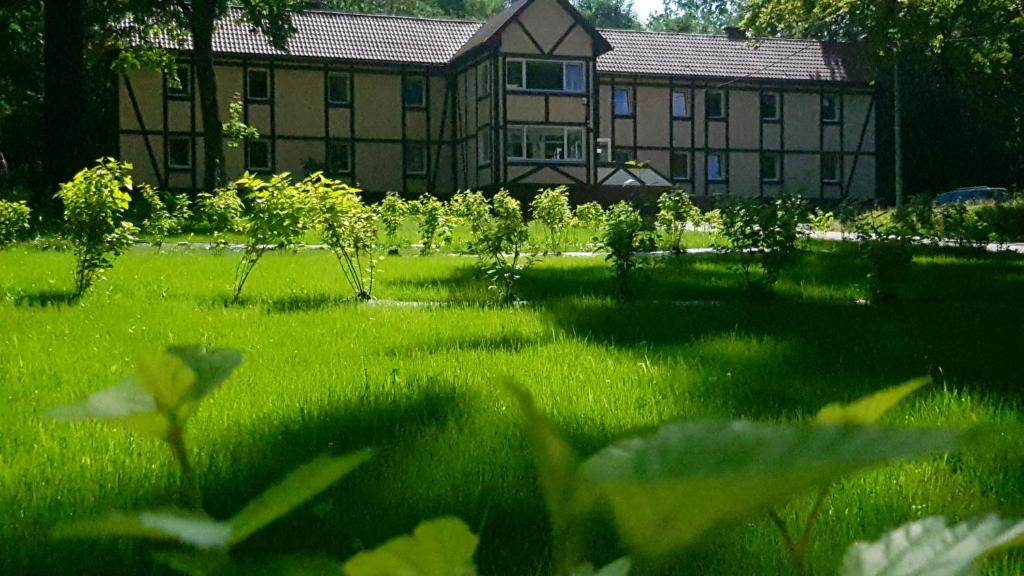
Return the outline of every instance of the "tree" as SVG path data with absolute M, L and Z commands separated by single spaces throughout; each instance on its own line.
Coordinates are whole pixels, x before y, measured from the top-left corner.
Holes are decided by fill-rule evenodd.
M 664 0 L 664 12 L 652 17 L 649 27 L 654 30 L 662 31 L 696 33 L 720 33 L 724 27 L 738 25 L 741 20 L 747 0 Z
M 597 27 L 602 28 L 635 29 L 640 27 L 633 5 L 633 0 L 577 0 L 575 4 L 578 10 Z

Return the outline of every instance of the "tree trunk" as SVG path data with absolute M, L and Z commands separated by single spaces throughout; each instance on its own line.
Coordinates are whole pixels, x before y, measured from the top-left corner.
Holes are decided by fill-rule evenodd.
M 85 108 L 81 90 L 85 80 L 83 6 L 83 0 L 46 0 L 44 7 L 44 103 L 43 164 L 48 186 L 53 192 L 59 184 L 68 180 L 87 162 L 83 157 L 84 125 L 83 112 Z
M 197 80 L 203 126 L 204 150 L 204 171 L 203 186 L 206 191 L 210 191 L 223 185 L 225 181 L 223 139 L 223 127 L 220 119 L 216 80 L 213 62 L 213 51 L 212 42 L 216 18 L 216 2 L 212 0 L 199 0 L 193 4 L 192 32 L 193 42 L 193 64 Z

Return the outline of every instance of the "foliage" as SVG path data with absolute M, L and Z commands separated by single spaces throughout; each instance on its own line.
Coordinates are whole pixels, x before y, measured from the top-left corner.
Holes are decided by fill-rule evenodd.
M 30 215 L 31 211 L 25 202 L 16 202 L 0 200 L 0 248 L 12 244 L 22 236 L 29 229 Z
M 523 253 L 529 240 L 529 230 L 524 220 L 520 203 L 505 190 L 500 190 L 489 202 L 489 214 L 481 223 L 479 234 L 474 237 L 473 244 L 476 248 L 480 259 L 480 265 L 490 284 L 489 288 L 496 292 L 500 300 L 508 302 L 516 300 L 516 287 L 524 271 L 533 264 L 533 259 Z
M 264 180 L 247 173 L 234 183 L 235 188 L 244 191 L 249 210 L 241 222 L 241 230 L 247 237 L 244 255 L 236 269 L 233 301 L 238 302 L 245 284 L 256 265 L 269 249 L 290 247 L 300 242 L 307 226 L 307 217 L 310 207 L 309 195 L 293 184 L 290 173 L 281 173 Z
M 1002 202 L 978 206 L 973 209 L 979 224 L 989 231 L 990 239 L 999 242 L 1017 242 L 1024 241 L 1024 195 L 1016 194 Z
M 545 251 L 553 253 L 558 253 L 565 242 L 565 236 L 568 229 L 573 223 L 573 213 L 570 207 L 568 189 L 567 185 L 554 188 L 542 189 L 531 203 L 533 219 L 539 222 L 544 226 L 546 234 Z
M 722 250 L 737 257 L 748 288 L 759 290 L 769 290 L 778 280 L 782 270 L 789 263 L 796 252 L 796 242 L 800 234 L 799 225 L 807 211 L 806 202 L 798 197 L 784 195 L 766 202 L 745 198 L 730 199 L 721 210 L 723 224 L 722 233 L 728 243 Z M 756 278 L 751 273 L 755 263 L 760 264 L 761 276 Z
M 226 139 L 226 145 L 230 148 L 237 148 L 243 143 L 248 140 L 258 140 L 260 137 L 259 131 L 253 126 L 245 124 L 243 120 L 244 112 L 244 104 L 242 100 L 241 94 L 236 92 L 233 96 L 229 106 L 229 116 L 228 121 L 223 124 L 223 132 Z
M 376 207 L 376 211 L 385 232 L 389 248 L 397 248 L 397 234 L 400 227 L 404 221 L 410 210 L 409 205 L 397 192 L 387 192 L 384 198 Z
M 634 9 L 633 0 L 575 0 L 575 6 L 594 26 L 601 28 L 636 29 L 641 27 Z
M 631 291 L 631 277 L 639 264 L 636 253 L 650 247 L 652 238 L 638 210 L 625 200 L 612 206 L 607 212 L 601 238 L 601 249 L 607 252 L 606 260 L 611 262 L 621 295 L 628 295 Z
M 243 219 L 245 207 L 238 195 L 238 187 L 235 182 L 212 193 L 200 193 L 197 198 L 196 207 L 199 224 L 217 235 L 227 232 L 239 232 L 243 230 Z
M 665 8 L 664 12 L 653 17 L 648 27 L 657 31 L 714 34 L 719 34 L 724 27 L 738 25 L 745 11 L 747 0 L 666 0 L 664 4 Z
M 659 211 L 656 220 L 657 228 L 663 237 L 663 248 L 670 250 L 677 253 L 682 253 L 685 249 L 683 238 L 688 225 L 696 224 L 700 216 L 700 211 L 693 203 L 689 195 L 681 190 L 674 190 L 661 195 L 658 200 Z
M 939 240 L 952 242 L 957 248 L 969 248 L 986 242 L 990 239 L 983 222 L 978 219 L 976 213 L 963 204 L 956 203 L 942 206 L 935 210 L 935 234 Z
M 476 238 L 481 235 L 488 224 L 488 220 L 490 216 L 490 204 L 482 192 L 467 191 L 457 192 L 449 202 L 448 213 L 452 218 L 469 228 L 471 238 Z M 479 252 L 478 248 L 471 239 L 466 249 L 470 252 Z
M 350 187 L 342 182 L 325 177 L 322 173 L 315 173 L 297 185 L 300 193 L 309 197 L 312 203 L 312 224 L 319 232 L 323 240 L 335 255 L 349 284 L 358 300 L 369 301 L 372 297 L 377 266 L 381 258 L 378 254 L 377 229 L 379 218 L 375 211 L 363 203 L 359 195 L 361 191 Z
M 830 232 L 836 229 L 837 223 L 837 218 L 834 212 L 817 208 L 808 214 L 808 223 L 812 231 L 821 233 Z
M 604 225 L 605 212 L 602 206 L 596 202 L 590 202 L 577 205 L 574 216 L 574 223 L 579 226 L 583 226 L 591 228 L 599 228 Z
M 445 205 L 435 197 L 429 194 L 423 194 L 416 203 L 415 212 L 419 219 L 419 227 L 422 245 L 421 254 L 425 255 L 437 250 L 440 244 L 450 244 L 452 237 L 452 226 Z
M 345 576 L 472 576 L 476 574 L 473 558 L 479 539 L 461 520 L 454 518 L 440 518 L 417 525 L 412 535 L 397 537 L 370 551 L 360 553 L 348 560 L 343 567 Z
M 167 236 L 179 234 L 192 217 L 191 204 L 187 194 L 183 193 L 169 196 L 170 207 L 157 190 L 148 184 L 142 184 L 137 187 L 139 195 L 144 202 L 135 202 L 135 208 L 132 218 L 141 222 L 140 227 L 141 233 L 149 238 L 153 244 L 159 246 Z
M 913 261 L 913 230 L 903 221 L 893 218 L 879 212 L 867 212 L 858 218 L 854 225 L 858 240 L 858 248 L 862 258 L 868 265 L 867 286 L 871 302 L 878 303 L 895 300 L 897 285 L 910 269 Z
M 72 245 L 77 262 L 76 269 L 76 294 L 81 295 L 112 266 L 115 258 L 134 242 L 136 227 L 124 218 L 131 201 L 130 191 L 132 187 L 131 164 L 118 162 L 109 158 L 98 160 L 97 166 L 79 171 L 71 181 L 61 185 L 58 195 L 64 204 L 64 233 Z

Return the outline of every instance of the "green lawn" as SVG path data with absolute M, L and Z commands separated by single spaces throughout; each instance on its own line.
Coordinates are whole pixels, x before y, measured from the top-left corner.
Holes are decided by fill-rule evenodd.
M 381 268 L 378 305 L 350 304 L 338 266 L 327 252 L 270 255 L 256 268 L 241 305 L 226 305 L 238 254 L 132 249 L 81 303 L 67 304 L 74 262 L 69 254 L 20 247 L 0 253 L 0 510 L 0 574 L 164 574 L 149 560 L 150 545 L 126 542 L 52 542 L 46 535 L 57 521 L 118 508 L 158 506 L 175 497 L 173 461 L 156 443 L 96 425 L 49 422 L 40 413 L 116 382 L 131 371 L 134 358 L 175 343 L 238 347 L 247 355 L 241 369 L 196 413 L 189 438 L 211 513 L 225 517 L 285 472 L 318 454 L 375 445 L 378 456 L 319 499 L 257 535 L 239 552 L 250 555 L 290 552 L 326 553 L 341 558 L 411 529 L 421 519 L 457 514 L 483 535 L 478 557 L 482 574 L 546 574 L 546 519 L 516 409 L 500 385 L 510 375 L 526 385 L 581 452 L 587 455 L 629 432 L 673 419 L 734 418 L 789 420 L 812 414 L 827 402 L 849 399 L 927 373 L 940 381 L 886 417 L 891 425 L 1021 424 L 1024 386 L 1024 258 L 921 255 L 896 307 L 858 305 L 864 269 L 849 255 L 817 244 L 780 283 L 773 298 L 749 296 L 727 257 L 715 255 L 657 259 L 645 273 L 634 302 L 618 302 L 603 258 L 547 258 L 525 275 L 519 307 L 492 307 L 487 289 L 474 275 L 472 257 L 390 257 Z M 891 467 L 845 480 L 828 500 L 813 554 L 813 574 L 833 574 L 847 545 L 924 515 L 944 514 L 958 518 L 994 510 L 1024 516 L 1024 439 L 1008 436 L 969 453 Z M 640 566 L 639 574 L 785 574 L 789 569 L 770 522 L 760 521 L 723 531 L 668 564 Z M 1012 555 L 988 565 L 988 574 L 1017 575 L 1024 571 L 1024 556 Z M 595 536 L 593 560 L 610 560 L 623 553 L 608 534 Z M 787 519 L 806 512 L 810 502 L 800 502 L 782 513 Z M 441 303 L 430 307 L 397 306 L 394 301 Z

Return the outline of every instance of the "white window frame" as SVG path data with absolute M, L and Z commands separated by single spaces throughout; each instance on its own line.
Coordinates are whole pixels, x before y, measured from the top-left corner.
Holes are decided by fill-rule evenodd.
M 709 183 L 718 184 L 728 182 L 728 176 L 727 155 L 723 152 L 710 152 L 706 154 L 705 162 L 707 182 Z M 719 166 L 720 176 L 714 179 L 711 174 L 711 158 L 716 156 L 719 158 Z
M 842 159 L 841 154 L 837 152 L 822 152 L 820 165 L 821 167 L 821 181 L 826 184 L 841 184 L 843 176 Z M 824 168 L 826 164 L 825 160 L 830 157 L 833 158 L 833 166 L 835 170 L 835 178 L 826 178 Z
M 707 120 L 725 120 L 728 116 L 728 108 L 725 91 L 720 90 L 705 90 L 705 115 Z M 710 107 L 709 103 L 711 98 L 710 98 L 712 94 L 716 94 L 720 96 L 721 100 L 720 114 L 713 116 L 709 113 Z
M 676 120 L 683 119 L 688 119 L 692 117 L 692 112 L 690 102 L 689 90 L 677 88 L 672 91 L 672 118 Z M 682 97 L 683 108 L 682 115 L 678 114 L 677 103 L 677 97 Z
M 510 146 L 507 152 L 507 160 L 511 162 L 542 163 L 573 164 L 584 164 L 586 160 L 585 137 L 585 129 L 581 126 L 522 125 L 507 127 L 508 134 L 518 130 L 522 137 L 522 146 L 521 155 L 516 156 Z M 569 150 L 569 135 L 570 131 L 578 132 L 580 136 L 580 141 L 583 145 L 580 158 L 542 159 L 526 157 L 529 139 L 527 135 L 530 129 L 543 130 L 563 129 L 563 154 L 567 154 Z
M 587 68 L 584 61 L 576 60 L 553 60 L 522 58 L 508 58 L 505 65 L 506 75 L 506 90 L 520 92 L 566 94 L 586 94 L 587 86 Z M 562 64 L 562 89 L 543 89 L 529 88 L 529 80 L 527 72 L 527 62 L 558 63 Z M 582 72 L 582 85 L 579 90 L 566 90 L 569 65 L 578 65 Z M 507 70 L 509 65 L 520 64 L 522 85 L 510 84 L 508 78 Z
M 758 106 L 759 108 L 759 117 L 762 122 L 776 122 L 780 120 L 781 116 L 781 93 L 774 91 L 767 91 L 760 94 Z M 765 117 L 763 114 L 763 104 L 761 100 L 766 96 L 775 98 L 774 116 L 770 117 Z
M 777 184 L 782 181 L 782 157 L 781 153 L 775 152 L 762 152 L 759 162 L 760 178 L 762 183 Z M 774 160 L 775 168 L 775 173 L 774 177 L 769 177 L 764 174 L 763 166 L 764 166 L 764 158 L 771 158 Z
M 842 116 L 842 100 L 839 93 L 830 92 L 826 92 L 821 94 L 819 102 L 821 113 L 821 121 L 826 124 L 836 124 L 841 122 Z M 834 103 L 833 109 L 835 116 L 828 118 L 825 117 L 824 112 L 825 109 L 824 102 L 826 98 L 832 98 Z
M 273 88 L 269 68 L 254 67 L 246 69 L 246 100 L 252 102 L 267 102 L 271 100 L 273 92 Z M 266 78 L 267 94 L 264 96 L 254 96 L 252 93 L 252 88 L 251 75 L 255 73 L 263 73 Z
M 684 182 L 692 180 L 692 152 L 689 150 L 673 150 L 670 154 L 670 176 L 673 181 L 682 181 Z M 685 155 L 686 159 L 685 165 L 686 167 L 686 174 L 682 176 L 677 175 L 674 170 L 675 164 L 675 155 Z
M 478 167 L 490 166 L 492 162 L 492 130 L 488 127 L 478 131 L 477 136 L 477 163 Z
M 333 174 L 352 174 L 352 154 L 353 144 L 350 140 L 344 139 L 332 139 L 328 142 L 328 157 L 326 158 L 327 170 Z M 330 151 L 332 146 L 338 145 L 339 144 L 344 145 L 347 150 L 346 159 L 345 161 L 346 165 L 344 169 L 340 170 L 336 170 L 331 164 L 331 160 Z
M 186 136 L 168 136 L 168 153 L 167 157 L 168 167 L 175 170 L 187 170 L 193 168 L 194 162 L 192 151 L 192 142 L 190 137 Z M 187 162 L 184 164 L 175 163 L 171 152 L 172 148 L 171 143 L 183 141 L 186 143 L 187 157 Z
M 427 93 L 428 87 L 428 82 L 426 76 L 418 75 L 403 76 L 402 83 L 401 94 L 402 104 L 405 109 L 422 109 L 426 108 Z M 410 81 L 420 82 L 422 86 L 420 101 L 418 102 L 406 102 L 406 82 Z
M 246 167 L 248 171 L 259 172 L 269 171 L 273 169 L 273 148 L 270 141 L 262 140 L 248 140 L 246 146 Z M 252 163 L 252 148 L 255 146 L 265 146 L 267 147 L 267 165 L 263 166 L 256 165 Z
M 595 151 L 596 162 L 611 163 L 613 159 L 612 142 L 610 138 L 597 138 L 597 149 Z M 604 159 L 601 158 L 601 157 L 600 150 L 605 150 Z
M 409 176 L 425 176 L 428 174 L 429 162 L 429 147 L 424 143 L 411 142 L 406 144 L 403 152 L 403 156 L 404 173 Z M 418 167 L 414 168 L 409 165 L 409 155 L 408 150 L 414 147 L 419 148 L 423 150 L 423 162 L 422 167 Z
M 328 73 L 327 100 L 328 104 L 338 106 L 336 105 L 346 106 L 351 104 L 352 84 L 352 76 L 349 72 L 329 71 Z M 344 78 L 346 89 L 346 98 L 343 100 L 339 100 L 332 97 L 330 87 L 332 78 L 337 78 L 339 77 Z

